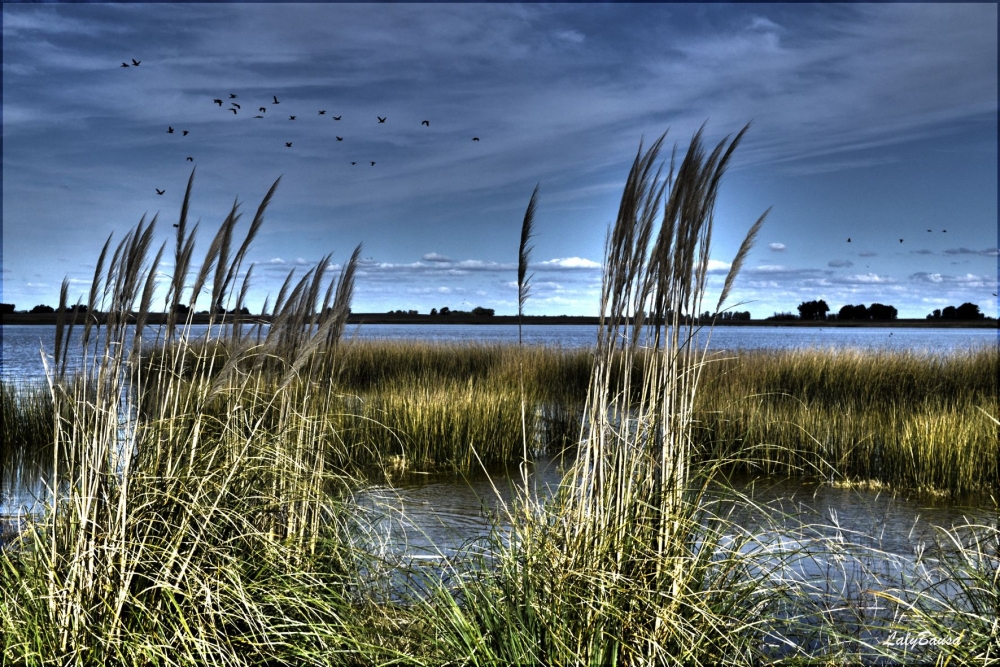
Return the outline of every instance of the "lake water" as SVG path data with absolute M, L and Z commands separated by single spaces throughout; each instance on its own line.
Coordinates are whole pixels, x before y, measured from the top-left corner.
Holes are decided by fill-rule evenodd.
M 703 338 L 712 350 L 810 348 L 908 350 L 924 353 L 942 353 L 983 345 L 998 344 L 997 329 L 923 328 L 889 327 L 867 328 L 768 326 L 721 326 Z M 484 325 L 374 324 L 348 327 L 344 336 L 357 339 L 412 340 L 456 343 L 469 341 L 512 344 L 518 341 L 517 325 Z M 47 325 L 0 326 L 2 354 L 0 358 L 0 377 L 16 381 L 36 381 L 44 378 L 41 349 L 51 355 L 54 343 L 55 327 Z M 523 331 L 525 344 L 570 347 L 590 347 L 596 344 L 597 327 L 589 325 L 526 325 Z M 147 327 L 143 340 L 151 342 L 156 339 L 157 327 Z M 203 336 L 208 330 L 208 326 L 194 326 L 192 335 Z M 72 337 L 79 342 L 80 331 L 78 327 Z M 78 358 L 70 357 L 70 366 L 78 362 Z

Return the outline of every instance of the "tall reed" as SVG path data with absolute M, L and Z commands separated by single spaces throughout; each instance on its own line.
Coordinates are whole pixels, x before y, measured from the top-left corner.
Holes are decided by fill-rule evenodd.
M 692 488 L 690 467 L 696 391 L 706 352 L 693 344 L 694 326 L 685 323 L 684 314 L 700 312 L 706 289 L 713 207 L 722 175 L 746 128 L 731 141 L 724 140 L 707 157 L 697 132 L 675 174 L 673 160 L 665 181 L 656 165 L 664 136 L 636 157 L 627 179 L 616 222 L 608 238 L 601 302 L 601 324 L 576 461 L 552 504 L 542 505 L 523 497 L 508 540 L 497 546 L 498 571 L 460 589 L 467 606 L 449 605 L 441 640 L 471 664 L 647 664 L 752 660 L 760 635 L 753 621 L 768 600 L 720 583 L 732 573 L 712 567 L 712 546 L 720 535 L 706 530 Z M 726 280 L 720 306 L 764 218 L 751 227 Z M 642 361 L 639 393 L 633 392 L 633 365 Z
M 288 299 L 279 298 L 267 339 L 234 323 L 229 313 L 242 305 L 251 272 L 241 270 L 251 241 L 260 227 L 277 181 L 261 204 L 241 246 L 231 253 L 239 211 L 235 203 L 217 232 L 194 279 L 187 302 L 192 312 L 205 289 L 210 295 L 211 324 L 227 331 L 228 357 L 187 355 L 191 322 L 170 321 L 159 344 L 157 373 L 143 359 L 143 332 L 150 309 L 163 247 L 153 254 L 155 220 L 140 223 L 115 247 L 105 273 L 106 243 L 95 274 L 87 310 L 107 312 L 106 325 L 88 318 L 83 336 L 84 374 L 78 382 L 65 381 L 65 355 L 57 353 L 48 377 L 53 406 L 52 475 L 46 514 L 32 518 L 13 546 L 0 552 L 0 633 L 4 664 L 172 664 L 323 663 L 334 652 L 358 648 L 345 621 L 350 604 L 342 576 L 354 567 L 337 498 L 348 481 L 326 466 L 329 444 L 337 438 L 325 416 L 333 399 L 323 374 L 330 368 L 351 300 L 357 251 L 319 301 L 327 259 L 298 282 Z M 177 233 L 175 272 L 166 300 L 172 314 L 187 288 L 195 234 L 185 223 L 192 188 L 189 180 Z M 245 368 L 264 358 L 282 366 L 281 385 L 265 387 Z M 221 399 L 235 408 L 221 414 L 206 409 Z M 262 428 L 261 413 L 278 415 L 273 429 Z M 245 277 L 238 292 L 233 291 L 241 271 Z

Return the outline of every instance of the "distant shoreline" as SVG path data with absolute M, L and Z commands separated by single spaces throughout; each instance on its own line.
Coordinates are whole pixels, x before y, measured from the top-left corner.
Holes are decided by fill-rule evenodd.
M 714 324 L 721 327 L 800 326 L 819 328 L 827 327 L 844 328 L 953 328 L 998 329 L 998 322 L 994 319 L 971 321 L 948 321 L 917 319 L 900 319 L 891 321 L 870 322 L 826 320 L 809 321 L 793 320 L 765 320 L 719 321 Z M 392 324 L 460 325 L 518 324 L 518 316 L 431 315 L 421 314 L 355 313 L 348 317 L 348 324 Z M 599 318 L 592 316 L 525 316 L 522 321 L 524 325 L 599 325 Z M 0 315 L 0 325 L 56 325 L 56 313 L 14 313 Z M 162 324 L 167 320 L 164 313 L 150 313 L 146 322 L 152 326 Z M 261 321 L 269 322 L 271 317 L 241 316 L 238 320 L 245 324 L 253 324 Z M 208 324 L 208 315 L 194 315 L 192 323 L 198 325 Z M 77 326 L 84 324 L 84 315 L 77 315 Z M 227 323 L 231 323 L 233 316 L 227 316 Z

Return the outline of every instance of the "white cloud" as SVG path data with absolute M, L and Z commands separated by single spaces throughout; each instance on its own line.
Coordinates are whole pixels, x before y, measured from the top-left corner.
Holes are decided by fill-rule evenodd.
M 588 259 L 577 257 L 571 257 L 569 258 L 559 258 L 540 262 L 537 266 L 541 269 L 601 269 L 601 264 Z
M 781 243 L 771 243 L 768 247 L 773 251 L 777 252 L 781 252 L 786 250 L 785 244 Z
M 434 262 L 451 262 L 450 258 L 439 254 L 434 252 L 430 252 L 423 255 L 421 259 L 425 261 Z
M 846 260 L 838 260 L 840 259 L 828 262 L 828 267 L 838 268 L 842 268 L 849 267 L 853 266 L 853 262 Z

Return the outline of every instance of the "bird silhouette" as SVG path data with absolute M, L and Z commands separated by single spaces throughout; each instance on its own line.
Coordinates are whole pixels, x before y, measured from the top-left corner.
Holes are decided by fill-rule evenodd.
M 141 61 L 138 61 L 134 59 L 131 60 L 133 66 L 139 66 Z
M 261 115 L 260 115 L 256 115 L 252 118 L 257 119 L 261 119 L 265 117 Z
M 239 113 L 238 112 L 237 109 L 233 108 L 228 109 L 234 113 L 234 115 Z
M 848 236 L 847 242 L 849 243 L 851 242 L 851 238 L 849 237 Z
M 264 113 L 266 113 L 266 107 L 260 107 L 259 110 L 259 112 Z
M 385 117 L 378 117 L 377 115 L 378 123 L 385 123 L 386 119 Z
M 932 232 L 932 230 L 930 229 L 925 230 L 928 232 Z
M 899 242 L 902 243 L 905 241 L 903 239 L 899 239 Z
M 278 104 L 280 103 L 275 95 L 274 97 L 273 95 L 273 104 Z
M 375 161 L 371 161 L 371 165 L 374 166 L 376 164 Z
M 945 229 L 943 229 L 942 232 L 945 233 L 948 231 Z
M 236 109 L 241 109 L 241 107 L 239 104 L 235 103 L 231 103 L 231 106 L 238 108 Z
M 424 126 L 428 126 L 429 128 L 429 121 L 427 120 L 423 120 L 421 124 Z
M 168 133 L 174 133 L 174 128 L 168 126 L 167 134 Z
M 157 194 L 159 195 L 163 195 L 165 192 L 165 190 L 156 189 Z
M 193 162 L 193 157 L 190 157 L 190 156 L 185 159 L 188 161 Z
M 338 141 L 343 141 L 343 137 L 337 136 L 336 139 Z
M 238 97 L 236 94 L 229 94 L 229 99 L 234 99 Z
M 340 121 L 342 117 L 343 116 L 336 116 L 332 118 L 336 121 Z
M 324 110 L 319 110 L 318 114 L 321 115 L 325 115 L 326 113 L 326 111 Z
M 221 107 L 223 103 L 224 102 L 220 99 L 214 99 L 213 102 L 214 103 L 218 104 Z
M 174 223 L 173 226 L 175 228 L 179 228 L 179 224 L 178 223 Z
M 471 141 L 478 142 L 481 140 L 477 137 L 473 137 Z
M 187 136 L 189 133 L 189 131 L 185 130 L 182 131 L 182 136 Z
M 294 115 L 292 115 L 288 118 L 291 120 L 296 120 L 296 116 Z
M 288 147 L 292 147 L 292 142 L 285 142 L 285 146 Z
M 130 67 L 129 66 L 129 65 L 123 62 L 121 66 L 121 67 L 126 68 Z
M 352 161 L 351 164 L 352 166 L 357 164 L 356 162 Z

